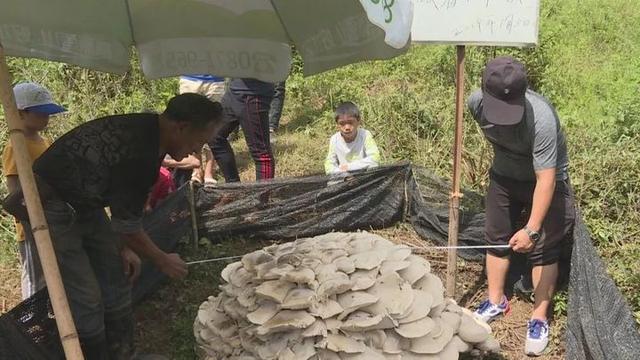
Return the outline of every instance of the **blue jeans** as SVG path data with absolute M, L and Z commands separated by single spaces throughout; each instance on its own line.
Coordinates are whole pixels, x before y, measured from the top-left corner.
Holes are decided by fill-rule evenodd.
M 62 279 L 76 327 L 80 338 L 94 337 L 105 331 L 105 318 L 118 317 L 131 312 L 131 292 L 129 283 L 124 273 L 119 244 L 120 238 L 111 228 L 109 219 L 103 209 L 96 209 L 80 212 L 76 216 L 70 206 L 60 200 L 52 200 L 44 204 L 45 214 Z M 25 236 L 32 241 L 33 237 L 30 224 L 25 224 Z

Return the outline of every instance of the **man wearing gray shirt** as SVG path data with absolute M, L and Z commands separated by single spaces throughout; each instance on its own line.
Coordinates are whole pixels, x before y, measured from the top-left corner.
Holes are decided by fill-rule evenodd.
M 490 173 L 490 183 L 486 199 L 485 240 L 492 245 L 510 244 L 510 249 L 490 249 L 487 254 L 486 267 L 488 282 L 488 299 L 481 304 L 474 314 L 488 322 L 493 320 L 509 311 L 509 304 L 504 294 L 504 285 L 509 265 L 511 251 L 526 253 L 533 267 L 532 276 L 535 293 L 535 303 L 531 318 L 527 324 L 526 355 L 541 355 L 548 344 L 548 328 L 547 315 L 558 275 L 558 261 L 565 238 L 571 233 L 575 219 L 574 198 L 569 184 L 566 142 L 555 109 L 544 97 L 528 88 L 526 72 L 524 66 L 512 57 L 498 57 L 487 64 L 483 73 L 482 88 L 473 92 L 467 101 L 468 108 L 495 151 Z M 518 223 L 524 210 L 526 217 L 526 226 L 519 228 Z

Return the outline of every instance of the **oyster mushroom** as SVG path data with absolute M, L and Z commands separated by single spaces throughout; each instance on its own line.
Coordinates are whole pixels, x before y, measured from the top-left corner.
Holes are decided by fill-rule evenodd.
M 291 282 L 280 280 L 270 280 L 264 282 L 257 287 L 256 286 L 255 292 L 256 296 L 266 299 L 274 301 L 277 303 L 282 303 L 286 297 L 288 293 L 295 285 Z
M 377 302 L 379 298 L 376 296 L 363 291 L 351 291 L 338 295 L 337 300 L 341 307 L 345 310 L 338 316 L 338 320 L 342 320 L 348 315 L 354 311 L 359 309 L 373 304 Z
M 305 311 L 297 310 L 281 310 L 259 327 L 256 332 L 260 335 L 297 329 L 304 329 L 306 328 L 315 322 L 315 318 Z
M 273 302 L 269 301 L 265 301 L 260 304 L 256 310 L 247 314 L 247 320 L 254 324 L 259 325 L 263 324 L 274 316 L 279 310 L 278 305 Z

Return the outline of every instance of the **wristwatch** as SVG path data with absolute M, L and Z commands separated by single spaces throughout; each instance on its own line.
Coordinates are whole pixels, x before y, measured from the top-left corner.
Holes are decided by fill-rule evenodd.
M 526 232 L 532 242 L 533 241 L 535 244 L 540 238 L 540 233 L 532 230 L 530 229 L 526 226 L 524 226 L 523 230 Z

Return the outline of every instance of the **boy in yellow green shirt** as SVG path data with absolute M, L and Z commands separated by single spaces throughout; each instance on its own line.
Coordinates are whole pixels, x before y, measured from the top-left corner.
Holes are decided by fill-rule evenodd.
M 54 102 L 49 91 L 39 84 L 28 82 L 17 84 L 14 88 L 14 94 L 21 119 L 28 151 L 32 162 L 42 154 L 49 147 L 50 142 L 40 134 L 48 125 L 50 115 L 58 114 L 67 110 Z M 35 244 L 30 241 L 25 241 L 24 229 L 20 223 L 16 220 L 16 231 L 21 261 L 22 272 L 21 276 L 22 294 L 24 300 L 46 285 Z M 10 193 L 20 187 L 13 146 L 9 140 L 5 146 L 2 156 L 2 169 L 7 181 L 7 186 Z

